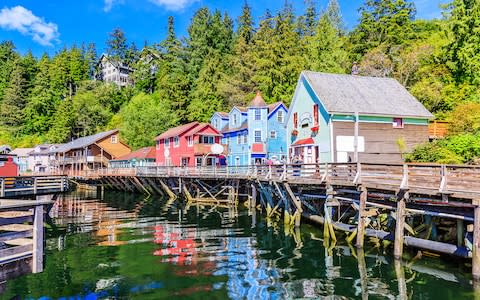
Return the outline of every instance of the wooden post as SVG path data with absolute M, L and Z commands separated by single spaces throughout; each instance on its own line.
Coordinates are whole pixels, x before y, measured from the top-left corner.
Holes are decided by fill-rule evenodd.
M 354 162 L 358 162 L 359 161 L 358 154 L 358 144 L 359 126 L 359 114 L 357 110 L 355 113 L 354 136 Z
M 472 274 L 475 281 L 480 281 L 480 204 L 480 200 L 476 200 L 472 202 L 475 206 L 474 211 L 474 219 L 473 240 L 472 263 Z
M 1 198 L 5 197 L 5 184 L 3 179 L 0 179 L 0 196 Z
M 397 196 L 396 224 L 395 229 L 394 252 L 394 259 L 401 259 L 403 252 L 404 235 L 405 213 L 405 200 L 408 199 L 408 190 L 400 190 Z
M 363 248 L 364 244 L 365 226 L 365 217 L 364 215 L 366 207 L 367 197 L 367 189 L 363 186 L 360 188 L 361 192 L 360 197 L 358 217 L 357 232 L 356 247 L 359 248 Z
M 33 190 L 35 196 L 37 193 L 37 177 L 34 177 L 33 179 L 34 181 L 33 186 Z
M 251 184 L 252 191 L 251 202 L 251 207 L 253 210 L 256 206 L 257 194 L 256 186 L 253 184 Z
M 399 299 L 408 299 L 408 295 L 407 286 L 405 278 L 405 274 L 404 269 L 400 260 L 395 260 L 394 262 L 394 266 L 397 279 L 399 294 Z
M 457 224 L 456 228 L 457 230 L 457 246 L 459 246 L 459 247 L 463 245 L 464 235 L 464 224 L 463 220 L 459 219 L 457 219 Z
M 33 233 L 33 246 L 32 269 L 32 273 L 38 273 L 43 271 L 43 256 L 44 224 L 44 212 L 43 205 L 39 205 L 34 208 Z

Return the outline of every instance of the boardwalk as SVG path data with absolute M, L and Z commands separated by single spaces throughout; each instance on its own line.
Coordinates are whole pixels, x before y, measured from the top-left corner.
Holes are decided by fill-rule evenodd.
M 23 196 L 31 196 L 43 194 L 47 194 L 63 192 L 68 190 L 68 178 L 65 176 L 21 176 L 17 177 L 0 177 L 0 198 L 9 198 Z
M 472 259 L 474 278 L 480 278 L 480 191 L 480 167 L 468 166 L 421 164 L 404 164 L 329 163 L 323 164 L 281 165 L 234 167 L 144 167 L 124 169 L 106 169 L 84 175 L 83 180 L 93 183 L 101 183 L 103 187 L 132 192 L 163 194 L 173 199 L 181 194 L 189 203 L 196 202 L 202 205 L 211 204 L 219 206 L 237 205 L 239 199 L 245 201 L 250 208 L 261 208 L 269 218 L 283 218 L 286 226 L 300 226 L 301 217 L 323 225 L 325 238 L 336 241 L 336 231 L 344 232 L 347 240 L 360 248 L 364 247 L 365 236 L 392 241 L 394 258 L 402 258 L 404 245 L 430 251 Z

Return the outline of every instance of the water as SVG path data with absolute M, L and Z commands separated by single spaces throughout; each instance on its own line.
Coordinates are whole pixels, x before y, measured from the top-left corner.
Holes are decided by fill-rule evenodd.
M 276 299 L 309 298 L 350 299 L 469 299 L 475 296 L 470 283 L 470 269 L 461 262 L 426 257 L 395 266 L 390 254 L 373 248 L 367 249 L 363 256 L 343 243 L 328 251 L 324 248 L 321 231 L 317 228 L 304 223 L 298 232 L 286 232 L 281 224 L 269 223 L 258 214 L 252 215 L 245 208 L 236 210 L 207 207 L 182 207 L 179 202 L 168 203 L 164 200 L 120 193 L 106 193 L 102 201 L 95 199 L 97 195 L 77 194 L 66 195 L 56 202 L 51 212 L 53 219 L 47 227 L 46 262 L 44 273 L 25 275 L 8 281 L 1 297 L 5 299 L 126 299 Z

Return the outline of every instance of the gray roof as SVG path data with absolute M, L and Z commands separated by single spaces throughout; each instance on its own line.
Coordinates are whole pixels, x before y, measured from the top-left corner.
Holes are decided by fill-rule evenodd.
M 65 144 L 63 144 L 57 148 L 55 152 L 58 153 L 62 153 L 67 152 L 74 149 L 79 149 L 84 148 L 90 145 L 94 144 L 98 141 L 103 139 L 113 134 L 118 132 L 118 129 L 114 129 L 109 131 L 97 133 L 97 134 L 84 137 L 80 138 L 77 139 Z
M 374 115 L 406 117 L 433 118 L 432 114 L 396 80 L 391 78 L 370 77 L 362 76 L 338 74 L 331 74 L 308 71 L 301 72 L 310 85 L 329 113 L 356 113 L 367 115 Z
M 16 148 L 10 153 L 13 154 L 14 154 L 20 157 L 24 157 L 28 156 L 29 153 L 35 149 L 33 148 Z

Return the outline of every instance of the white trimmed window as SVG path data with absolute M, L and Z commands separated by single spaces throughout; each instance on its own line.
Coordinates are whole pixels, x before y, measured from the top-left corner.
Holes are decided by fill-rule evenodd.
M 262 135 L 261 130 L 255 130 L 254 133 L 254 139 L 255 143 L 261 143 L 262 141 Z
M 111 143 L 114 144 L 118 143 L 118 140 L 117 135 L 113 135 L 112 137 L 111 135 Z
M 157 141 L 156 144 L 156 150 L 159 150 L 160 148 L 160 141 Z
M 192 147 L 193 145 L 193 136 L 188 136 L 187 139 L 187 145 L 188 147 Z
M 284 123 L 284 112 L 283 110 L 279 110 L 277 113 L 277 119 L 279 123 Z
M 255 120 L 261 120 L 261 110 L 259 109 L 255 109 Z
M 235 126 L 237 125 L 237 114 L 233 114 L 233 116 L 232 125 Z
M 242 137 L 239 133 L 239 135 L 237 135 L 237 144 L 242 144 Z
M 248 144 L 248 135 L 246 132 L 243 136 L 243 138 L 244 144 Z
M 166 138 L 164 141 L 164 146 L 165 148 L 169 148 L 170 146 L 170 138 Z
M 176 136 L 174 138 L 174 148 L 180 147 L 179 146 L 179 138 L 180 137 Z
M 270 131 L 270 138 L 272 139 L 276 139 L 277 137 L 277 132 L 275 130 L 271 130 L 273 131 Z

